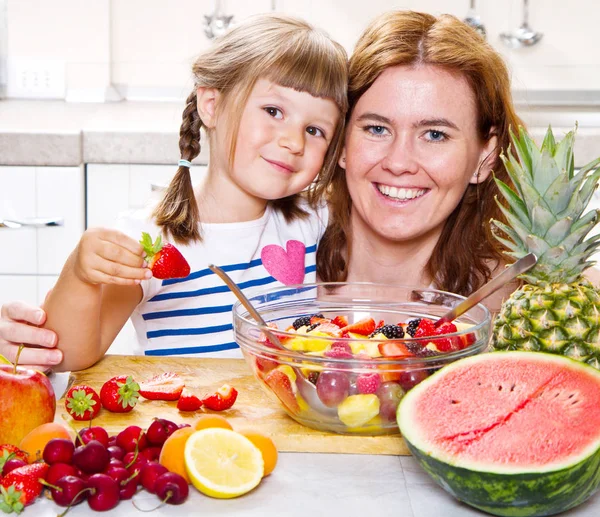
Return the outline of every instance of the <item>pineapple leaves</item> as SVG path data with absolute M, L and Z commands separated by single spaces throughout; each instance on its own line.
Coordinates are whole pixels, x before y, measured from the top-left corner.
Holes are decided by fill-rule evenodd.
M 522 250 L 524 246 L 523 242 L 517 234 L 508 226 L 501 222 L 497 220 L 491 220 L 491 223 L 495 226 L 501 231 L 505 233 L 511 240 L 510 241 L 506 239 L 495 233 L 495 237 L 509 249 L 515 251 L 520 249 Z
M 507 185 L 502 181 L 496 178 L 494 178 L 497 185 L 501 193 L 508 203 L 510 207 L 518 218 L 524 221 L 529 221 L 529 214 L 526 206 L 518 195 Z
M 503 206 L 496 200 L 500 209 L 501 210 L 510 226 L 517 235 L 518 235 L 522 242 L 526 242 L 527 238 L 530 234 L 529 229 L 523 225 L 521 221 L 506 208 Z
M 542 153 L 545 148 L 547 150 L 550 156 L 554 156 L 556 148 L 556 143 L 550 124 L 546 133 L 546 134 L 542 143 Z
M 510 128 L 510 138 L 514 145 L 523 171 L 531 178 L 532 176 L 532 157 L 534 150 L 539 154 L 539 152 L 525 131 L 523 127 L 519 126 L 518 130 L 519 134 L 518 138 Z M 509 146 L 509 155 L 511 155 Z
M 565 171 L 570 179 L 573 177 L 574 167 L 574 160 L 573 147 L 575 135 L 575 131 L 569 131 L 555 148 L 554 156 L 560 171 Z

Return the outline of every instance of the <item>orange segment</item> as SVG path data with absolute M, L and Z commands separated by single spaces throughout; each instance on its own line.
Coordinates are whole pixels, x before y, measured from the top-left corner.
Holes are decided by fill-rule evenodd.
M 263 477 L 269 475 L 275 468 L 278 458 L 278 451 L 272 439 L 255 431 L 241 431 L 241 433 L 249 439 L 261 452 L 264 463 L 264 470 Z
M 214 427 L 227 429 L 232 430 L 231 424 L 223 417 L 219 415 L 213 414 L 204 414 L 199 417 L 192 425 L 193 430 L 201 430 L 207 428 L 214 428 Z
M 190 484 L 190 480 L 185 467 L 184 452 L 186 443 L 190 435 L 196 431 L 193 427 L 184 427 L 172 433 L 163 444 L 159 458 L 159 463 L 165 467 L 171 472 L 179 474 Z
M 37 460 L 42 458 L 44 448 L 49 441 L 55 438 L 62 438 L 72 440 L 73 438 L 70 430 L 64 426 L 53 422 L 49 422 L 38 426 L 30 431 L 20 442 L 19 448 L 27 453 L 29 464 Z

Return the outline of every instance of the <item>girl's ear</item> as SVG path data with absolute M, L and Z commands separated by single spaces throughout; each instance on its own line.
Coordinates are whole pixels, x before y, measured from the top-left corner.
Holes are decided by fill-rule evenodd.
M 492 166 L 495 162 L 499 152 L 498 145 L 498 139 L 495 133 L 495 129 L 494 127 L 490 129 L 490 136 L 487 141 L 483 146 L 481 150 L 478 167 L 468 183 L 475 184 L 482 183 L 489 177 L 492 172 Z
M 216 88 L 198 87 L 197 90 L 197 110 L 204 126 L 208 129 L 212 129 L 216 125 L 217 109 L 220 93 Z
M 338 165 L 343 169 L 345 170 L 346 168 L 346 151 L 345 146 L 342 150 L 341 154 L 338 161 Z

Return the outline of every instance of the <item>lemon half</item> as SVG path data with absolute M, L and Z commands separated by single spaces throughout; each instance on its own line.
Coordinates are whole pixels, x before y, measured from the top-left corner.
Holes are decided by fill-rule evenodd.
M 254 489 L 261 481 L 264 471 L 264 463 L 261 451 L 246 437 L 232 430 L 221 428 L 207 428 L 193 433 L 187 440 L 184 453 L 186 470 L 193 486 L 206 495 L 217 498 L 232 498 L 240 496 Z

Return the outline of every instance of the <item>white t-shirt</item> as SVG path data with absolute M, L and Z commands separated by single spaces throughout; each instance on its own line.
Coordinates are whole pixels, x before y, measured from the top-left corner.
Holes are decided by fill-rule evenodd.
M 131 316 L 136 331 L 138 343 L 133 353 L 140 355 L 195 355 L 225 357 L 240 357 L 241 353 L 233 338 L 232 325 L 232 305 L 237 301 L 227 286 L 206 266 L 214 264 L 224 269 L 247 295 L 249 290 L 316 281 L 316 248 L 327 224 L 327 212 L 325 206 L 316 212 L 307 207 L 310 216 L 287 224 L 282 214 L 268 207 L 261 219 L 239 223 L 202 224 L 203 242 L 176 246 L 190 264 L 191 272 L 185 279 L 162 280 L 153 278 L 142 282 L 143 298 Z M 138 241 L 143 231 L 149 232 L 154 240 L 160 231 L 149 219 L 150 209 L 122 214 L 117 227 Z

